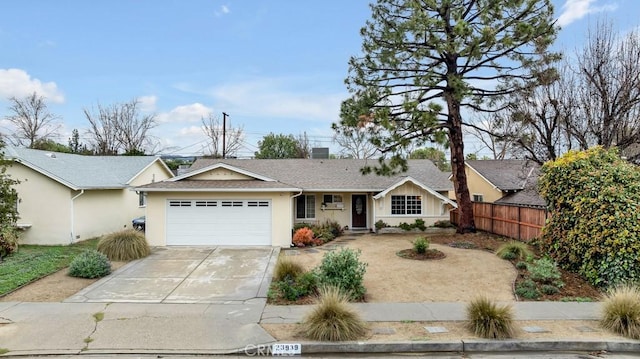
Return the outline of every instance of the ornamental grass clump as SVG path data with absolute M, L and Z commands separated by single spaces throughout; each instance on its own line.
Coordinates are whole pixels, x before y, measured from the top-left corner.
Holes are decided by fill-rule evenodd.
M 74 258 L 70 264 L 68 273 L 70 276 L 90 279 L 103 277 L 111 273 L 111 265 L 107 256 L 95 250 L 88 250 L 81 253 Z
M 511 338 L 515 335 L 514 316 L 511 306 L 507 305 L 503 306 L 498 305 L 485 296 L 480 296 L 471 301 L 466 308 L 468 322 L 467 327 L 471 332 L 480 337 L 491 339 L 506 339 Z
M 361 319 L 359 314 L 349 306 L 349 301 L 350 295 L 339 288 L 334 286 L 326 286 L 319 289 L 319 298 L 317 303 L 310 313 L 306 316 L 302 324 L 304 336 L 311 340 L 324 341 L 342 341 L 355 340 L 365 336 L 367 329 L 366 323 Z
M 295 279 L 306 271 L 301 264 L 297 263 L 286 257 L 280 257 L 277 262 L 274 270 L 273 281 L 281 281 L 287 279 Z
M 152 252 L 147 242 L 143 233 L 134 229 L 128 229 L 121 231 L 112 233 L 103 237 L 98 243 L 97 248 L 98 251 L 106 255 L 111 261 L 130 261 L 148 256 Z
M 503 259 L 509 260 L 513 259 L 526 260 L 529 258 L 533 257 L 533 253 L 528 247 L 528 245 L 522 242 L 515 241 L 511 241 L 511 242 L 503 244 L 496 250 L 496 255 Z
M 601 326 L 605 329 L 620 335 L 633 339 L 640 339 L 640 291 L 637 286 L 625 285 L 614 287 L 605 297 L 602 304 L 602 311 Z

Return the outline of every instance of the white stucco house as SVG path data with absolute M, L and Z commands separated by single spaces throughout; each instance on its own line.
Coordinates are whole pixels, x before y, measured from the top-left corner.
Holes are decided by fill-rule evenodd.
M 69 244 L 125 228 L 131 228 L 131 219 L 144 214 L 145 199 L 144 194 L 136 193 L 132 188 L 149 183 L 165 180 L 174 176 L 170 170 L 159 157 L 149 156 L 89 156 L 52 152 L 7 146 L 3 150 L 5 158 L 11 161 L 11 165 L 7 168 L 8 175 L 21 182 L 15 187 L 19 197 L 18 207 L 19 217 L 17 225 L 21 230 L 21 243 L 46 245 Z
M 361 174 L 360 169 L 368 164 L 366 160 L 341 159 L 277 159 L 271 160 L 199 159 L 191 167 L 189 172 L 173 178 L 136 187 L 137 191 L 147 193 L 146 222 L 146 233 L 149 243 L 156 246 L 175 245 L 266 245 L 290 247 L 293 225 L 298 222 L 314 223 L 332 220 L 351 229 L 373 230 L 376 221 L 382 220 L 391 226 L 403 222 L 411 223 L 420 217 L 428 226 L 439 220 L 449 220 L 449 211 L 457 205 L 446 196 L 452 186 L 447 174 L 441 172 L 430 160 L 410 160 L 408 172 L 395 176 L 387 177 Z M 375 160 L 369 160 L 369 164 L 375 164 Z

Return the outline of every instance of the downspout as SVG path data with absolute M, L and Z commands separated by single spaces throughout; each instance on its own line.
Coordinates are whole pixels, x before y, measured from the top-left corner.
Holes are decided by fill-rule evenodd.
M 71 244 L 74 243 L 75 235 L 74 231 L 75 229 L 75 216 L 74 201 L 79 197 L 84 194 L 84 189 L 80 189 L 80 193 L 71 198 L 71 230 L 70 237 L 71 235 L 70 242 Z
M 290 228 L 293 230 L 295 222 L 295 213 L 291 209 L 293 209 L 293 200 L 301 195 L 302 195 L 303 191 L 301 188 L 300 191 L 298 193 L 291 196 L 290 199 L 289 205 L 290 205 L 290 215 L 291 213 L 290 222 Z M 290 246 L 292 246 L 292 243 L 290 243 Z
M 376 233 L 378 232 L 375 224 L 376 222 L 376 208 L 378 204 L 376 198 L 375 200 L 373 192 L 370 193 L 372 201 L 373 217 L 371 220 L 373 222 L 371 225 L 371 227 L 374 233 Z

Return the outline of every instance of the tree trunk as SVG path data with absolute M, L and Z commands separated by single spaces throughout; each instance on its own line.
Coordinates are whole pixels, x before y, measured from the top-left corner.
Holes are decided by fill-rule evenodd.
M 464 147 L 462 127 L 462 121 L 459 104 L 450 96 L 446 96 L 448 107 L 448 114 L 449 134 L 451 153 L 451 162 L 454 188 L 458 207 L 458 222 L 457 233 L 470 233 L 475 232 L 475 225 L 473 211 L 473 205 L 470 197 L 465 169 Z

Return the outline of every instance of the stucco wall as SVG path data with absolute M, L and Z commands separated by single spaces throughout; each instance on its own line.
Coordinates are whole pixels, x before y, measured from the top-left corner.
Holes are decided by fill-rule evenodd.
M 436 221 L 449 219 L 448 206 L 443 206 L 440 199 L 411 182 L 407 182 L 391 191 L 385 196 L 375 201 L 376 211 L 376 216 L 375 221 L 382 220 L 390 226 L 397 226 L 400 222 L 412 223 L 419 218 L 425 221 L 426 226 L 433 225 Z M 422 196 L 422 215 L 391 215 L 391 197 L 395 195 L 417 195 Z
M 493 202 L 503 197 L 503 193 L 483 178 L 477 172 L 466 166 L 465 170 L 466 170 L 469 191 L 472 201 L 474 194 L 479 194 L 483 195 L 483 202 Z
M 18 221 L 18 225 L 32 225 L 21 233 L 20 237 L 23 244 L 41 244 L 46 245 L 67 244 L 71 242 L 70 224 L 71 220 L 71 209 L 70 200 L 73 194 L 68 187 L 53 181 L 47 177 L 19 163 L 13 163 L 6 172 L 13 178 L 22 182 L 15 187 L 19 196 L 18 210 L 20 217 Z
M 352 195 L 367 195 L 367 203 L 366 207 L 367 215 L 367 228 L 373 228 L 373 204 L 371 196 L 366 193 L 356 192 L 358 193 L 326 192 L 305 192 L 304 195 L 315 195 L 315 218 L 311 219 L 301 219 L 295 218 L 296 214 L 295 207 L 295 198 L 293 204 L 292 216 L 295 223 L 308 223 L 317 224 L 322 223 L 328 220 L 335 221 L 339 223 L 343 227 L 347 226 L 351 228 L 352 227 Z M 343 202 L 343 208 L 337 208 L 334 206 L 327 206 L 323 211 L 322 208 L 323 195 L 335 195 L 333 194 L 342 195 Z
M 80 241 L 127 228 L 131 228 L 131 219 L 134 218 L 138 209 L 138 197 L 132 192 L 127 189 L 115 189 L 113 190 L 87 190 L 74 201 L 75 214 L 74 225 L 74 241 Z
M 186 199 L 247 199 L 270 200 L 272 204 L 272 246 L 289 247 L 291 242 L 291 219 L 289 215 L 293 209 L 292 207 L 291 194 L 287 193 L 221 193 L 212 192 L 190 193 L 156 192 L 150 192 L 147 197 L 146 220 L 146 238 L 150 245 L 155 246 L 162 246 L 166 245 L 166 219 L 167 200 Z M 237 228 L 240 233 L 242 228 Z M 247 218 L 248 221 L 252 219 Z

